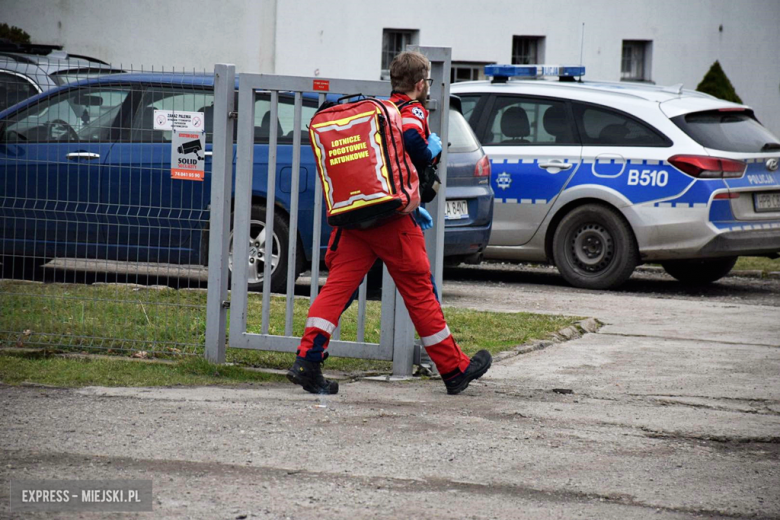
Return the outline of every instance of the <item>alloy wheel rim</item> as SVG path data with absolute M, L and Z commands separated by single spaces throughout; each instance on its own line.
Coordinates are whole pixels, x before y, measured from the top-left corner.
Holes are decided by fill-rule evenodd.
M 264 222 L 257 220 L 252 220 L 250 223 L 250 229 L 249 244 L 247 262 L 247 280 L 249 284 L 263 283 L 265 264 L 267 257 L 265 250 L 266 234 L 266 227 Z M 271 274 L 275 272 L 278 266 L 280 257 L 281 245 L 277 234 L 273 233 L 273 249 L 271 257 Z M 234 236 L 231 232 L 229 267 L 232 272 L 233 269 L 233 240 Z

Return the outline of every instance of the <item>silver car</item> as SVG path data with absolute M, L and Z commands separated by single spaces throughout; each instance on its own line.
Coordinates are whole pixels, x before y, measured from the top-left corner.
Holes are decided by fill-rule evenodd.
M 584 70 L 553 69 L 556 81 L 540 78 L 543 66 L 492 66 L 485 71 L 492 81 L 457 83 L 450 90 L 462 99 L 463 111 L 490 158 L 495 199 L 493 229 L 485 258 L 554 263 L 568 283 L 583 288 L 612 289 L 626 281 L 638 264 L 658 262 L 674 277 L 688 283 L 710 283 L 729 273 L 739 255 L 776 256 L 780 249 L 780 141 L 761 125 L 750 108 L 682 88 L 637 84 L 576 81 Z M 526 74 L 534 79 L 511 79 Z
M 79 80 L 122 71 L 94 58 L 70 54 L 56 48 L 45 46 L 12 46 L 13 51 L 0 49 L 0 111 L 32 96 L 64 84 Z

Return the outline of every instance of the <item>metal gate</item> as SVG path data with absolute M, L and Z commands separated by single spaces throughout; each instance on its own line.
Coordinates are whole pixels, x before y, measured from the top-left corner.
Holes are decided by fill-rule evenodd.
M 298 246 L 301 151 L 301 131 L 309 121 L 302 121 L 303 95 L 317 93 L 319 106 L 331 94 L 344 95 L 389 96 L 391 88 L 388 82 L 249 74 L 241 74 L 239 78 L 238 112 L 234 105 L 235 67 L 221 64 L 215 67 L 215 93 L 212 200 L 209 245 L 209 271 L 205 357 L 221 364 L 225 359 L 227 310 L 230 309 L 229 347 L 295 353 L 301 338 L 292 335 L 295 276 L 294 266 L 299 254 Z M 367 282 L 365 278 L 359 289 L 357 341 L 340 340 L 340 327 L 334 332 L 328 351 L 336 356 L 393 361 L 393 376 L 410 376 L 414 363 L 420 361 L 420 348 L 414 346 L 414 329 L 401 297 L 385 267 L 382 290 L 380 343 L 364 342 L 364 332 Z M 233 237 L 249 237 L 253 198 L 255 102 L 258 91 L 270 95 L 269 143 L 265 201 L 265 245 L 239 239 L 233 242 L 233 259 L 248 258 L 251 263 L 250 247 L 261 247 L 265 252 L 262 303 L 262 322 L 259 334 L 247 332 L 248 273 L 249 262 L 232 261 L 232 281 L 229 301 L 228 288 L 230 253 L 230 214 L 233 206 Z M 272 258 L 274 247 L 274 217 L 277 188 L 279 129 L 279 93 L 294 96 L 290 188 L 285 321 L 284 334 L 269 334 Z M 448 129 L 450 48 L 414 47 L 431 60 L 430 128 L 446 143 Z M 437 284 L 441 288 L 444 229 L 444 204 L 439 203 L 446 195 L 446 149 L 445 145 L 439 170 L 442 183 L 437 199 L 427 207 L 435 221 L 434 229 L 426 233 L 426 245 Z M 318 296 L 322 217 L 322 186 L 317 180 L 314 185 L 311 267 L 311 302 Z M 238 118 L 235 190 L 232 185 L 233 121 Z

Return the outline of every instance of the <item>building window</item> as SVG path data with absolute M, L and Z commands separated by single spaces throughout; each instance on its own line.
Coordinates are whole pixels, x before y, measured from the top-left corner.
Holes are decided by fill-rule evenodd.
M 484 66 L 490 64 L 490 62 L 453 62 L 451 70 L 451 83 L 466 81 L 470 81 L 481 80 L 485 78 L 484 73 Z
M 544 59 L 544 37 L 534 36 L 513 36 L 512 53 L 512 64 L 536 64 L 543 63 Z
M 652 41 L 624 40 L 622 48 L 621 73 L 621 81 L 640 81 L 651 82 L 651 74 Z
M 419 37 L 419 30 L 391 29 L 383 29 L 383 36 L 381 66 L 382 70 L 380 80 L 389 80 L 389 68 L 391 63 L 395 56 L 406 49 L 407 45 L 413 45 L 418 43 Z

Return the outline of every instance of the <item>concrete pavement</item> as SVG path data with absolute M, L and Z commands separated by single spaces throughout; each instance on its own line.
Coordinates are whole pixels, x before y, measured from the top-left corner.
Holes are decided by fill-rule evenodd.
M 88 389 L 72 390 L 0 387 L 2 479 L 85 478 L 153 478 L 156 510 L 139 518 L 459 518 L 780 518 L 780 318 L 777 307 L 657 298 L 536 286 L 490 286 L 458 282 L 443 285 L 446 304 L 507 312 L 528 311 L 596 317 L 605 324 L 599 332 L 501 362 L 460 396 L 447 396 L 440 381 L 389 383 L 362 381 L 342 383 L 340 395 L 320 398 L 287 384 L 236 388 Z M 7 485 L 1 485 L 0 516 L 15 518 L 7 509 Z M 73 518 L 51 514 L 40 518 Z

